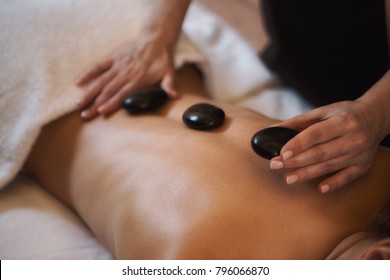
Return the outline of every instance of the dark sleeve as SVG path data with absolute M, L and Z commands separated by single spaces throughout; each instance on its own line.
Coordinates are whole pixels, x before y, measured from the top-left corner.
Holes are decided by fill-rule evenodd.
M 382 77 L 389 67 L 386 25 L 385 0 L 357 0 L 353 1 L 337 0 L 262 0 L 265 23 L 270 39 L 270 45 L 261 56 L 271 70 L 273 70 L 286 85 L 294 88 L 315 106 L 319 106 L 343 100 L 353 100 L 359 97 Z

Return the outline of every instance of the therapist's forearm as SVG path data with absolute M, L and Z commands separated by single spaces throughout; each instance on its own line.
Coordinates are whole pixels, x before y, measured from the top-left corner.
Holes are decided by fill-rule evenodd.
M 370 111 L 372 116 L 374 116 L 374 123 L 371 125 L 376 125 L 382 135 L 379 136 L 384 137 L 390 133 L 390 69 L 382 78 L 361 97 L 357 101 L 364 103 L 366 108 Z
M 188 8 L 192 0 L 157 0 L 159 1 L 154 1 L 148 21 L 145 24 L 145 30 L 159 41 L 164 43 L 172 48 L 175 46 L 184 19 Z

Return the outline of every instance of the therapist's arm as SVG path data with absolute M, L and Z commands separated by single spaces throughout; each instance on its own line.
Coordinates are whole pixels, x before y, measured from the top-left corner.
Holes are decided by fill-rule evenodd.
M 339 189 L 362 176 L 369 170 L 375 156 L 379 142 L 390 133 L 390 70 L 381 79 L 360 98 L 355 101 L 337 103 L 322 107 L 288 121 L 279 124 L 298 129 L 302 131 L 298 136 L 287 143 L 281 151 L 282 156 L 271 160 L 271 169 L 287 169 L 286 182 L 291 184 L 316 178 L 320 178 L 319 191 L 325 193 Z M 386 15 L 389 23 L 390 17 L 390 0 L 386 0 Z M 390 31 L 387 36 L 390 37 Z
M 279 125 L 296 129 L 302 131 L 281 149 L 281 156 L 271 160 L 271 169 L 286 169 L 286 184 L 291 184 L 322 177 L 318 189 L 323 193 L 331 192 L 340 188 L 366 174 L 372 163 L 381 140 L 390 133 L 390 70 L 378 82 L 361 97 L 354 101 L 339 102 L 319 108 L 279 124 Z
M 151 13 L 140 34 L 134 41 L 130 41 L 117 48 L 113 53 L 92 65 L 88 68 L 76 78 L 76 85 L 81 87 L 87 86 L 81 97 L 77 100 L 77 104 L 82 110 L 81 116 L 85 119 L 90 119 L 99 114 L 108 114 L 113 112 L 118 109 L 123 98 L 129 93 L 143 87 L 158 84 L 172 97 L 176 97 L 176 92 L 174 86 L 174 77 L 173 54 L 175 46 L 186 12 L 191 1 L 189 0 L 159 0 L 153 2 L 153 7 Z

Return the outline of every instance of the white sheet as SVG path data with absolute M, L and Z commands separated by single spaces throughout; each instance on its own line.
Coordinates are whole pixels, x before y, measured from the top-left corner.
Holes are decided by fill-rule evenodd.
M 0 109 L 1 113 L 0 134 L 0 187 L 4 187 L 17 173 L 43 125 L 64 114 L 75 109 L 74 100 L 81 91 L 73 85 L 73 77 L 88 65 L 102 57 L 121 43 L 135 35 L 140 26 L 139 21 L 145 14 L 148 0 L 127 1 L 83 0 L 34 0 L 0 0 L 0 64 L 4 68 L 0 72 Z M 187 61 L 198 63 L 206 74 L 206 81 L 210 91 L 216 99 L 246 106 L 277 118 L 288 118 L 309 108 L 290 90 L 276 87 L 274 78 L 258 60 L 255 52 L 248 43 L 225 23 L 197 4 L 193 4 L 184 23 L 184 33 L 180 40 L 176 58 L 177 66 Z M 111 258 L 110 254 L 94 239 L 92 234 L 77 217 L 44 192 L 30 180 L 19 176 L 0 192 L 0 259 L 89 259 Z
M 5 189 L 1 191 L 0 200 L 0 259 L 105 259 L 112 259 L 111 255 L 97 240 L 92 233 L 80 219 L 70 210 L 38 186 L 35 182 L 28 178 L 20 175 Z

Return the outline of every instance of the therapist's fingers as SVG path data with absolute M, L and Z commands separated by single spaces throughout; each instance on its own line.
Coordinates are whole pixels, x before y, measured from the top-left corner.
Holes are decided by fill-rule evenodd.
M 319 144 L 327 142 L 340 136 L 343 132 L 342 128 L 339 124 L 339 120 L 332 118 L 314 124 L 306 128 L 297 135 L 283 146 L 280 153 L 283 159 L 283 160 L 287 160 L 294 156 L 298 155 L 303 152 Z
M 318 187 L 319 191 L 324 194 L 338 190 L 359 178 L 365 174 L 366 174 L 369 169 L 371 165 L 361 166 L 353 165 L 355 166 L 350 166 L 339 171 L 333 175 L 327 178 L 320 183 Z
M 359 150 L 365 149 L 370 143 L 366 140 L 373 136 L 367 134 L 367 130 L 371 129 L 367 125 L 367 121 L 359 107 L 354 103 L 349 101 L 345 101 L 318 108 L 310 112 L 294 118 L 290 121 L 284 122 L 280 124 L 293 125 L 302 131 L 282 148 L 281 152 L 283 159 L 290 158 L 315 145 L 323 143 L 337 137 L 343 137 L 346 144 L 352 152 L 355 148 Z M 296 121 L 301 122 L 299 125 Z
M 127 84 L 131 84 L 133 85 L 138 82 L 143 74 L 142 72 L 134 73 L 136 74 L 130 73 L 129 74 L 121 72 L 109 82 L 105 85 L 100 94 L 96 98 L 94 106 L 99 107 L 106 103 L 109 100 L 115 95 L 119 95 L 124 91 L 121 89 L 126 88 Z M 131 88 L 127 90 L 129 92 L 133 89 Z
M 308 181 L 319 177 L 329 176 L 320 183 L 319 190 L 323 193 L 330 192 L 339 189 L 367 173 L 371 166 L 376 153 L 370 149 L 368 149 L 357 156 L 350 153 L 346 153 L 328 160 L 291 170 L 285 176 L 286 183 L 291 184 Z
M 87 69 L 76 78 L 75 82 L 77 86 L 83 86 L 91 81 L 100 75 L 107 70 L 111 68 L 114 62 L 112 59 L 108 59 L 93 65 Z
M 323 162 L 295 169 L 285 174 L 285 180 L 288 185 L 307 181 L 327 175 L 338 171 L 345 167 L 344 163 L 348 160 L 346 155 L 336 158 Z
M 110 72 L 96 80 L 93 85 L 89 88 L 84 96 L 83 96 L 85 104 L 89 106 L 86 107 L 84 104 L 84 108 L 81 114 L 82 118 L 87 120 L 92 118 L 96 116 L 100 113 L 99 108 L 106 100 L 110 98 L 112 94 L 114 94 L 116 89 L 122 87 L 120 86 L 127 81 L 117 76 L 115 71 L 110 71 Z
M 351 158 L 355 157 L 354 151 L 350 151 L 349 147 L 345 144 L 345 140 L 341 137 L 339 137 L 327 142 L 309 148 L 300 153 L 293 157 L 283 160 L 283 157 L 275 158 L 271 160 L 271 169 L 290 169 L 303 167 L 316 164 L 321 163 L 343 156 L 347 154 Z M 276 163 L 281 162 L 278 164 Z
M 86 107 L 82 112 L 81 116 L 85 119 L 90 119 L 94 117 L 100 113 L 99 108 L 110 99 L 113 95 L 117 94 L 120 89 L 126 86 L 126 84 L 131 83 L 138 82 L 140 76 L 142 76 L 145 71 L 137 69 L 132 69 L 132 62 L 126 71 L 121 68 L 117 66 L 115 67 L 113 66 L 108 70 L 97 77 L 78 101 L 79 107 Z M 105 113 L 112 112 L 110 111 Z
M 144 75 L 144 71 L 140 71 L 132 77 L 132 79 L 126 83 L 119 89 L 106 99 L 101 98 L 95 105 L 97 107 L 97 111 L 102 114 L 108 114 L 120 108 L 122 102 L 125 97 L 143 86 L 142 79 Z
M 171 67 L 168 71 L 166 75 L 165 74 L 160 84 L 160 86 L 171 98 L 175 98 L 179 95 L 178 94 L 175 88 L 175 75 L 173 67 Z
M 97 112 L 104 114 L 108 114 L 114 111 L 119 108 L 124 98 L 131 93 L 144 86 L 147 86 L 149 82 L 150 76 L 147 72 L 146 69 L 142 69 L 135 74 L 130 81 L 129 81 L 113 94 L 106 99 L 103 99 L 103 94 L 99 96 L 96 103 L 98 107 Z M 170 69 L 166 70 L 167 72 L 163 77 L 161 81 L 160 86 L 171 98 L 177 98 L 177 93 L 174 85 L 175 81 L 175 76 L 174 71 L 171 67 Z M 145 77 L 147 77 L 148 81 L 145 81 Z
M 101 92 L 102 90 L 106 85 L 108 83 L 115 77 L 116 73 L 112 68 L 104 73 L 96 79 L 93 82 L 82 95 L 77 101 L 77 105 L 81 108 L 86 106 L 92 102 Z
M 92 106 L 93 107 L 90 107 L 86 109 L 84 109 L 81 113 L 81 117 L 85 120 L 89 120 L 93 118 L 98 115 L 97 108 Z
M 362 175 L 366 173 L 370 166 L 370 163 L 368 162 L 351 163 L 349 155 L 345 155 L 340 157 L 324 162 L 296 169 L 289 172 L 285 175 L 286 183 L 290 185 L 295 183 L 308 181 L 317 178 L 334 174 L 325 180 L 321 182 L 320 186 L 320 190 L 324 193 L 328 191 L 334 190 L 338 189 Z

